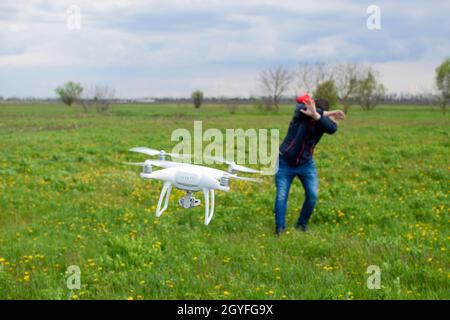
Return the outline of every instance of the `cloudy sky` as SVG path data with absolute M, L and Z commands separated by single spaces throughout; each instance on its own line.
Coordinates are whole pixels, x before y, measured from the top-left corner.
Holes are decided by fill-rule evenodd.
M 433 90 L 434 69 L 450 52 L 450 1 L 356 1 L 241 0 L 126 0 L 0 0 L 0 97 L 24 96 L 52 97 L 56 86 L 68 80 L 78 81 L 87 86 L 98 84 L 113 86 L 119 97 L 186 96 L 199 87 L 209 96 L 247 96 L 258 93 L 257 76 L 262 69 L 282 64 L 294 68 L 299 62 L 318 61 L 329 63 L 348 61 L 368 62 L 378 70 L 389 92 L 421 93 Z M 381 30 L 370 30 L 366 27 L 367 7 L 373 4 L 381 8 Z M 80 9 L 80 29 L 68 28 L 75 22 L 71 5 Z

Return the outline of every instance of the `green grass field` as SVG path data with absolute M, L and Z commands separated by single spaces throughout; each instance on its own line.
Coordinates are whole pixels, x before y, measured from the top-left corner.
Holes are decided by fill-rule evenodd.
M 209 226 L 203 226 L 203 205 L 191 210 L 183 210 L 175 203 L 182 193 L 174 191 L 167 213 L 157 220 L 153 214 L 162 184 L 155 181 L 144 181 L 139 178 L 139 168 L 122 166 L 119 162 L 144 160 L 145 156 L 128 152 L 129 148 L 142 145 L 170 150 L 174 145 L 169 138 L 175 128 L 193 129 L 193 120 L 203 120 L 203 128 L 279 128 L 281 139 L 285 133 L 294 107 L 284 105 L 278 114 L 258 112 L 244 105 L 233 116 L 222 106 L 204 106 L 198 110 L 189 105 L 118 105 L 113 107 L 109 115 L 85 114 L 79 109 L 56 105 L 3 105 L 0 110 L 0 299 L 355 299 L 450 299 L 449 248 L 450 117 L 443 116 L 437 108 L 425 107 L 383 106 L 367 113 L 355 107 L 334 136 L 325 136 L 317 148 L 315 157 L 320 179 L 319 202 L 311 221 L 309 234 L 297 233 L 293 227 L 303 200 L 303 191 L 299 181 L 295 182 L 290 194 L 287 222 L 290 228 L 285 236 L 278 240 L 273 235 L 273 208 L 275 187 L 272 176 L 265 176 L 261 185 L 233 181 L 231 193 L 216 192 L 216 215 Z M 81 268 L 81 289 L 70 291 L 66 285 L 66 270 L 72 264 Z M 369 290 L 366 286 L 368 265 L 381 267 L 381 290 Z

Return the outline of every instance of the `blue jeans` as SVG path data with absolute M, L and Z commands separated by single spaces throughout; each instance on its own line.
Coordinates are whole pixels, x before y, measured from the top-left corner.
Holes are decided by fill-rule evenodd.
M 276 188 L 275 215 L 276 229 L 285 229 L 285 219 L 289 192 L 293 179 L 297 176 L 301 180 L 305 193 L 305 198 L 297 224 L 306 225 L 308 222 L 316 204 L 318 195 L 318 177 L 314 161 L 312 158 L 307 162 L 298 166 L 291 166 L 279 156 L 279 167 L 275 177 Z

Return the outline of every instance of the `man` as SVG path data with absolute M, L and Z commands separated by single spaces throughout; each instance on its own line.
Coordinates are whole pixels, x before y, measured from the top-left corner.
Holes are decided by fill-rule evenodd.
M 314 100 L 307 95 L 297 98 L 297 105 L 286 136 L 283 142 L 280 146 L 279 167 L 275 176 L 276 188 L 277 188 L 274 212 L 275 210 L 276 235 L 278 236 L 285 231 L 285 217 L 289 192 L 293 179 L 298 176 L 301 181 L 305 192 L 305 198 L 298 221 L 297 220 L 296 229 L 302 231 L 307 231 L 307 225 L 316 204 L 318 193 L 318 177 L 313 158 L 314 149 L 324 133 L 333 134 L 337 129 L 337 119 L 345 119 L 345 114 L 341 110 L 329 111 L 329 104 L 327 100 L 321 99 Z

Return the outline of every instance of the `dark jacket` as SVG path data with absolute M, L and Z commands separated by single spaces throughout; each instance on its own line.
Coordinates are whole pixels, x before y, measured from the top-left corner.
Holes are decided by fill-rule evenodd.
M 284 140 L 279 149 L 280 151 L 280 155 L 286 162 L 292 166 L 297 166 L 306 163 L 313 155 L 315 145 L 318 143 L 324 133 L 333 134 L 338 129 L 335 123 L 325 116 L 323 116 L 323 110 L 317 108 L 317 111 L 322 117 L 317 121 L 299 111 L 302 109 L 306 110 L 306 106 L 302 103 L 298 103 L 296 107 L 293 118 L 290 123 L 288 131 Z

